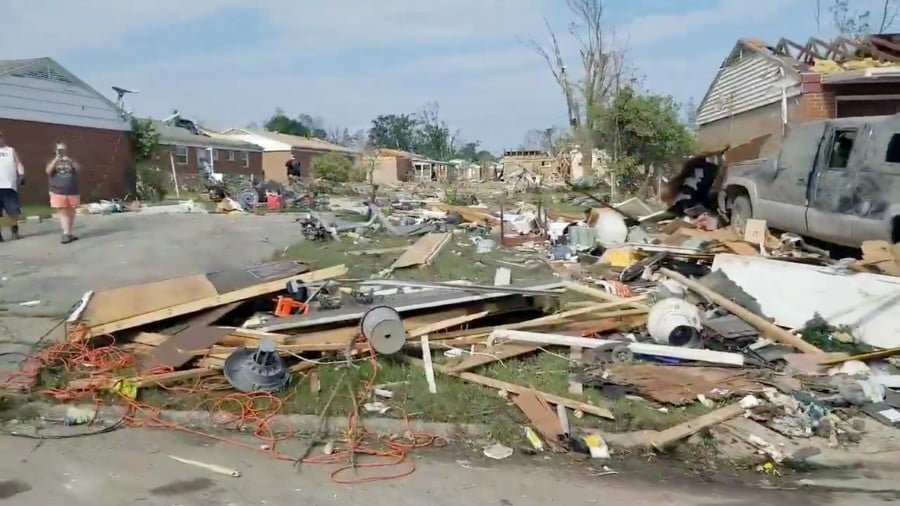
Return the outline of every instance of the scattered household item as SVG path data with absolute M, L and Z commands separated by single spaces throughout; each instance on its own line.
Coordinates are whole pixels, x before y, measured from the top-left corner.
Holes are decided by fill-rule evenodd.
M 286 368 L 282 359 L 277 354 L 275 344 L 271 341 L 265 340 L 259 342 L 259 347 L 255 349 L 243 347 L 237 349 L 225 360 L 223 373 L 227 381 L 237 390 L 243 392 L 274 392 L 283 389 L 290 380 L 290 375 Z

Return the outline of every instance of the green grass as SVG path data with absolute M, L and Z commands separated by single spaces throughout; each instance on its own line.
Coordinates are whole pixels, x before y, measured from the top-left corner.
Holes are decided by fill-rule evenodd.
M 467 233 L 454 234 L 435 260 L 432 265 L 420 268 L 412 267 L 393 272 L 392 279 L 416 281 L 445 281 L 464 280 L 484 284 L 492 284 L 496 268 L 501 266 L 513 268 L 513 282 L 526 280 L 532 284 L 551 281 L 555 279 L 548 269 L 531 270 L 498 263 L 498 259 L 517 263 L 527 257 L 536 259 L 536 254 L 525 254 L 498 247 L 488 253 L 478 254 Z M 400 256 L 400 252 L 387 253 L 380 255 L 352 255 L 350 251 L 404 247 L 412 246 L 419 238 L 406 238 L 383 235 L 373 235 L 360 242 L 345 236 L 339 241 L 328 240 L 321 242 L 304 241 L 289 248 L 278 256 L 285 258 L 304 261 L 317 268 L 343 263 L 349 268 L 348 278 L 366 278 L 387 268 Z
M 52 216 L 55 212 L 51 207 L 43 205 L 22 205 L 21 208 L 21 216 L 24 217 L 35 216 L 44 217 L 48 217 Z

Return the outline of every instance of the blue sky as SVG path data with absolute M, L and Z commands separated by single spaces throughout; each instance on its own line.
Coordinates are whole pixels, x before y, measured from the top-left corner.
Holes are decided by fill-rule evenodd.
M 7 58 L 50 56 L 101 92 L 111 95 L 112 84 L 141 91 L 128 99 L 137 114 L 163 118 L 174 108 L 213 127 L 223 128 L 261 121 L 279 106 L 292 115 L 302 113 L 322 117 L 329 126 L 363 130 L 377 114 L 416 112 L 429 100 L 439 103 L 441 116 L 467 140 L 478 140 L 491 151 L 518 146 L 527 130 L 564 123 L 566 107 L 542 59 L 528 46 L 527 40 L 545 38 L 544 17 L 559 32 L 573 69 L 578 67 L 567 27 L 571 17 L 564 0 L 159 0 L 41 0 L 4 0 L 5 18 L 19 20 L 0 31 L 0 42 Z M 606 0 L 606 21 L 651 92 L 673 95 L 678 101 L 701 100 L 718 66 L 739 37 L 755 37 L 774 43 L 782 36 L 804 42 L 810 35 L 831 36 L 826 26 L 816 28 L 814 0 Z

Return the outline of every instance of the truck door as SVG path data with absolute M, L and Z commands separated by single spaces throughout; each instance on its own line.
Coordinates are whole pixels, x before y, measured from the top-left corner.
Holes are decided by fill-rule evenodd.
M 812 176 L 825 134 L 825 123 L 816 121 L 797 125 L 786 136 L 776 163 L 775 171 L 770 181 L 760 176 L 759 184 L 759 199 L 754 208 L 754 214 L 767 221 L 769 226 L 778 229 L 806 235 L 806 215 L 809 181 Z
M 867 144 L 865 158 L 856 177 L 855 193 L 850 214 L 851 231 L 854 242 L 859 244 L 868 240 L 881 240 L 892 241 L 890 220 L 897 214 L 897 206 L 900 202 L 900 163 L 900 121 L 885 121 L 870 125 L 867 131 Z
M 809 235 L 818 239 L 843 245 L 852 245 L 849 213 L 852 207 L 855 181 L 855 170 L 863 162 L 865 143 L 859 127 L 828 127 L 823 146 L 809 190 L 809 206 L 807 210 L 807 226 Z

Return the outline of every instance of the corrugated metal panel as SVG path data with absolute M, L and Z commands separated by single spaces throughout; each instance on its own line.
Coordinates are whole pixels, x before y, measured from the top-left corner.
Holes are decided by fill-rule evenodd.
M 759 55 L 746 58 L 739 62 L 721 69 L 709 94 L 699 110 L 697 120 L 698 126 L 773 103 L 778 102 L 781 98 L 781 91 L 778 83 L 782 79 L 781 70 L 778 64 Z M 796 95 L 798 91 L 792 89 L 788 96 Z

